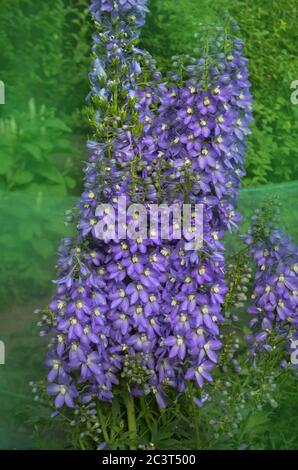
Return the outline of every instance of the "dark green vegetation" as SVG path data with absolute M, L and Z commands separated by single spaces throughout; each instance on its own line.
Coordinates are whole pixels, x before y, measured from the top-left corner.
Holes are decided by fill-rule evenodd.
M 138 438 L 138 444 L 154 444 L 155 448 L 179 450 L 194 449 L 198 444 L 205 449 L 298 449 L 297 404 L 297 378 L 284 374 L 273 376 L 266 374 L 264 365 L 260 364 L 260 368 L 256 370 L 250 365 L 245 366 L 240 375 L 230 371 L 224 375 L 221 371 L 215 378 L 215 384 L 212 388 L 212 401 L 206 402 L 202 409 L 188 409 L 190 401 L 183 398 L 179 400 L 179 406 L 169 404 L 166 410 L 158 411 L 155 403 L 151 400 L 144 400 L 143 409 L 137 409 L 137 421 L 143 432 Z M 65 422 L 58 417 L 50 418 L 49 402 L 36 401 L 29 385 L 30 380 L 38 380 L 44 372 L 40 359 L 44 352 L 43 340 L 37 338 L 37 330 L 32 323 L 32 311 L 36 305 L 36 300 L 25 305 L 20 305 L 1 312 L 1 337 L 7 345 L 7 364 L 0 367 L 0 390 L 1 406 L 0 449 L 14 448 L 19 449 L 72 449 L 74 444 L 78 447 L 89 441 L 81 438 L 81 432 L 87 431 L 83 420 L 74 430 L 73 434 L 65 434 Z M 112 424 L 109 404 L 102 415 L 109 437 L 111 426 L 116 434 L 113 436 L 114 448 L 126 448 L 129 437 L 124 424 L 119 418 L 119 410 L 113 410 L 118 420 Z M 145 413 L 149 408 L 156 409 L 155 413 Z M 194 428 L 196 422 L 200 423 L 198 428 Z M 201 429 L 197 434 L 194 429 Z M 206 391 L 211 391 L 209 386 Z
M 142 45 L 150 51 L 164 71 L 169 67 L 171 56 L 180 53 L 192 53 L 198 42 L 194 37 L 195 33 L 201 33 L 199 23 L 219 23 L 227 9 L 240 27 L 239 35 L 245 40 L 247 55 L 250 61 L 250 71 L 254 97 L 255 121 L 248 151 L 246 185 L 296 180 L 298 167 L 297 148 L 295 139 L 298 132 L 298 106 L 291 103 L 291 82 L 297 79 L 298 61 L 296 46 L 298 37 L 296 23 L 298 5 L 296 0 L 275 1 L 269 0 L 236 0 L 232 3 L 226 0 L 151 0 L 148 20 L 143 32 Z M 1 114 L 15 117 L 16 111 L 28 112 L 28 101 L 34 98 L 37 108 L 44 105 L 64 120 L 74 133 L 84 133 L 88 127 L 83 112 L 88 91 L 87 73 L 90 67 L 90 49 L 92 30 L 87 8 L 89 0 L 46 0 L 40 4 L 32 0 L 19 0 L 15 2 L 0 0 L 0 61 L 1 79 L 5 82 L 7 90 L 7 104 L 1 108 Z M 4 158 L 0 158 L 2 167 Z
M 17 447 L 55 448 L 66 447 L 65 438 L 59 439 L 55 422 L 55 434 L 49 431 L 48 409 L 41 405 L 37 409 L 28 387 L 28 380 L 40 377 L 39 367 L 43 346 L 34 339 L 31 326 L 32 310 L 46 302 L 40 295 L 48 295 L 49 280 L 54 277 L 54 266 L 57 243 L 64 232 L 63 212 L 74 204 L 75 197 L 81 190 L 81 161 L 86 158 L 84 142 L 88 133 L 88 125 L 84 109 L 88 86 L 87 76 L 91 62 L 90 56 L 92 28 L 87 9 L 89 0 L 0 0 L 0 78 L 6 85 L 6 105 L 0 107 L 0 218 L 1 222 L 0 245 L 1 258 L 0 273 L 0 338 L 8 344 L 8 364 L 0 370 L 0 392 L 4 427 L 0 434 L 0 448 Z M 298 80 L 297 31 L 297 0 L 214 0 L 150 0 L 151 11 L 142 36 L 142 46 L 148 49 L 164 73 L 171 64 L 171 56 L 183 52 L 192 54 L 198 43 L 193 34 L 200 33 L 200 22 L 219 23 L 227 8 L 240 26 L 239 35 L 244 39 L 250 66 L 255 120 L 247 154 L 247 174 L 243 185 L 250 186 L 263 185 L 262 189 L 242 193 L 240 208 L 245 217 L 266 194 L 277 192 L 281 194 L 283 221 L 297 240 L 297 184 L 266 186 L 298 179 L 298 106 L 291 103 L 291 81 Z M 277 409 L 273 401 L 257 411 L 253 400 L 238 411 L 245 417 L 229 437 L 236 407 L 227 408 L 226 421 L 219 423 L 217 413 L 221 408 L 222 391 L 227 390 L 230 396 L 239 396 L 242 376 L 226 388 L 219 383 L 217 405 L 206 405 L 200 417 L 203 429 L 214 429 L 212 436 L 205 434 L 201 436 L 203 446 L 230 448 L 285 449 L 297 448 L 297 384 L 290 378 L 280 384 L 277 378 Z M 181 404 L 181 417 L 175 422 L 170 407 L 165 416 L 156 416 L 165 422 L 163 435 L 155 436 L 155 424 L 151 423 L 149 438 L 160 448 L 193 448 L 194 434 Z M 257 376 L 252 373 L 246 388 L 253 393 L 258 388 Z M 27 297 L 32 298 L 27 307 L 11 308 Z M 119 444 L 127 437 L 119 432 Z
M 236 0 L 232 2 L 225 0 L 151 0 L 151 11 L 143 36 L 143 43 L 157 59 L 162 68 L 167 68 L 172 55 L 183 52 L 191 54 L 197 42 L 193 37 L 194 32 L 199 32 L 198 22 L 218 23 L 227 10 L 238 23 L 240 30 L 239 35 L 245 40 L 246 54 L 250 61 L 250 78 L 253 85 L 252 91 L 254 98 L 254 115 L 255 121 L 247 155 L 247 176 L 244 183 L 248 185 L 265 184 L 269 182 L 285 181 L 297 179 L 298 171 L 296 137 L 298 133 L 298 105 L 293 105 L 290 100 L 291 92 L 290 83 L 297 79 L 298 61 L 296 46 L 298 37 L 297 26 L 298 5 L 296 0 L 275 1 L 269 0 Z

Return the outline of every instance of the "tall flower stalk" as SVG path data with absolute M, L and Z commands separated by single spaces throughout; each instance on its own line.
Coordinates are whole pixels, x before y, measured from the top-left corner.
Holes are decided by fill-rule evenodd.
M 46 361 L 49 369 L 47 391 L 54 399 L 56 409 L 61 410 L 65 406 L 87 419 L 89 428 L 95 432 L 99 425 L 106 443 L 112 440 L 113 431 L 109 429 L 101 408 L 101 402 L 111 403 L 111 408 L 126 405 L 128 429 L 133 448 L 137 439 L 137 429 L 135 400 L 141 405 L 143 397 L 154 397 L 160 409 L 167 407 L 172 390 L 177 395 L 185 393 L 198 408 L 202 403 L 202 388 L 206 382 L 212 382 L 212 371 L 218 362 L 218 353 L 222 345 L 219 338 L 224 298 L 227 291 L 224 277 L 225 267 L 223 235 L 241 220 L 236 211 L 237 196 L 244 170 L 244 154 L 251 116 L 251 101 L 246 60 L 241 41 L 228 35 L 224 27 L 216 37 L 216 48 L 208 36 L 198 59 L 175 59 L 173 70 L 166 79 L 162 78 L 149 54 L 137 47 L 140 29 L 144 22 L 147 9 L 147 0 L 94 0 L 90 8 L 96 27 L 93 46 L 94 62 L 90 76 L 91 90 L 88 96 L 93 137 L 88 142 L 90 157 L 85 169 L 84 191 L 72 218 L 76 225 L 76 236 L 63 240 L 59 252 L 56 296 L 42 316 L 50 337 L 49 350 Z M 120 196 L 131 202 L 142 202 L 148 212 L 153 203 L 173 203 L 182 211 L 183 203 L 202 204 L 204 217 L 202 250 L 185 250 L 185 239 L 177 240 L 172 236 L 163 241 L 160 233 L 123 240 L 107 236 L 103 241 L 98 239 L 96 229 L 98 222 L 110 224 L 110 210 L 98 214 L 99 203 L 109 203 L 118 218 L 117 203 Z M 128 225 L 138 228 L 141 222 L 139 215 L 127 219 Z
M 248 310 L 252 317 L 249 324 L 253 332 L 247 338 L 250 344 L 250 354 L 257 362 L 259 353 L 270 353 L 279 348 L 291 353 L 292 343 L 297 339 L 298 321 L 297 309 L 298 305 L 298 248 L 277 224 L 276 217 L 278 213 L 276 209 L 276 201 L 271 202 L 272 207 L 265 205 L 259 210 L 257 210 L 253 218 L 253 223 L 245 240 L 256 265 L 256 269 L 253 292 L 251 297 L 252 304 Z

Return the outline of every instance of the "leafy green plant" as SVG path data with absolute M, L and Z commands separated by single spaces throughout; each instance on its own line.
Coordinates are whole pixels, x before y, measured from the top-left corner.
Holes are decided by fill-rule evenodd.
M 298 169 L 295 136 L 298 130 L 298 107 L 290 102 L 291 82 L 297 78 L 297 56 L 296 52 L 297 32 L 295 19 L 297 15 L 297 1 L 287 0 L 281 3 L 268 0 L 237 0 L 232 3 L 225 0 L 214 2 L 207 0 L 151 0 L 148 20 L 142 35 L 144 48 L 152 52 L 162 70 L 166 69 L 172 55 L 183 52 L 191 54 L 198 43 L 194 36 L 199 29 L 199 22 L 218 23 L 227 8 L 239 24 L 241 36 L 245 39 L 247 55 L 250 61 L 250 78 L 253 85 L 255 122 L 248 149 L 246 186 L 297 179 Z M 81 109 L 88 90 L 86 72 L 90 65 L 90 49 L 91 24 L 88 20 L 88 0 L 46 0 L 40 4 L 30 0 L 14 1 L 0 0 L 0 52 L 1 78 L 7 85 L 7 104 L 2 111 L 9 114 L 13 108 L 25 108 L 30 97 L 34 96 L 37 103 L 56 107 L 73 129 L 82 129 L 86 121 Z
M 74 204 L 74 200 L 70 197 L 57 197 L 47 191 L 47 186 L 42 186 L 41 191 L 34 194 L 27 193 L 23 191 L 0 192 L 0 214 L 1 222 L 0 245 L 1 256 L 0 275 L 0 306 L 11 304 L 12 299 L 23 300 L 33 295 L 42 296 L 48 292 L 47 285 L 54 276 L 54 258 L 56 253 L 58 240 L 65 234 L 65 228 L 63 222 L 63 215 L 67 207 Z M 49 264 L 53 269 L 49 269 Z
M 0 297 L 3 302 L 9 301 L 11 295 L 22 298 L 30 286 L 42 291 L 45 282 L 51 280 L 51 274 L 43 265 L 55 255 L 58 240 L 64 232 L 61 218 L 70 201 L 68 194 L 75 186 L 75 181 L 71 174 L 73 167 L 73 156 L 77 153 L 69 137 L 70 129 L 60 118 L 56 117 L 54 111 L 42 106 L 37 108 L 33 99 L 30 99 L 27 111 L 16 113 L 14 117 L 0 119 L 0 207 L 1 221 L 0 248 L 2 256 L 0 271 Z
M 0 119 L 0 189 L 9 191 L 21 189 L 28 192 L 48 192 L 65 195 L 68 188 L 75 187 L 75 182 L 69 175 L 72 166 L 71 159 L 63 159 L 62 167 L 60 162 L 54 163 L 53 155 L 61 154 L 68 157 L 73 154 L 74 150 L 68 137 L 70 129 L 62 120 L 56 117 L 54 111 L 48 109 L 43 105 L 38 110 L 32 98 L 29 102 L 28 111 L 16 113 L 13 117 Z
M 295 18 L 297 14 L 297 1 L 289 0 L 281 3 L 268 0 L 238 0 L 229 7 L 232 14 L 238 22 L 241 33 L 247 45 L 246 53 L 249 59 L 250 78 L 253 84 L 255 126 L 252 132 L 247 159 L 248 178 L 246 185 L 263 184 L 269 182 L 286 181 L 297 179 L 298 172 L 297 159 L 297 149 L 295 136 L 298 131 L 298 107 L 291 103 L 290 99 L 291 93 L 290 85 L 293 80 L 297 79 L 297 71 L 298 63 L 296 50 L 297 36 L 297 27 Z

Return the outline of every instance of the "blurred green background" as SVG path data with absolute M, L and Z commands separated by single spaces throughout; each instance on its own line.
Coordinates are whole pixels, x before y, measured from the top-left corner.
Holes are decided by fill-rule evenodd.
M 63 221 L 64 210 L 73 206 L 82 188 L 82 163 L 87 157 L 85 142 L 88 136 L 88 128 L 85 97 L 89 93 L 87 76 L 91 63 L 90 52 L 93 26 L 88 13 L 88 0 L 0 0 L 0 79 L 5 85 L 6 102 L 0 108 L 0 338 L 6 344 L 6 366 L 0 366 L 1 427 L 0 434 L 0 448 L 59 447 L 59 435 L 44 439 L 32 431 L 40 428 L 42 420 L 41 412 L 35 417 L 28 381 L 39 377 L 42 366 L 43 343 L 35 336 L 33 310 L 47 302 L 53 291 L 51 280 L 55 275 L 55 260 L 58 241 L 66 231 Z M 198 22 L 219 23 L 227 8 L 240 27 L 239 35 L 245 40 L 254 100 L 254 121 L 247 154 L 247 173 L 240 199 L 240 208 L 246 217 L 268 195 L 279 195 L 282 205 L 282 222 L 294 238 L 298 241 L 298 217 L 297 213 L 298 193 L 298 106 L 291 102 L 291 83 L 298 78 L 297 31 L 298 0 L 186 0 L 150 0 L 150 10 L 140 44 L 150 51 L 163 71 L 169 67 L 171 56 L 180 53 L 192 53 L 196 45 L 195 33 L 199 31 Z M 288 423 L 287 412 L 274 419 Z

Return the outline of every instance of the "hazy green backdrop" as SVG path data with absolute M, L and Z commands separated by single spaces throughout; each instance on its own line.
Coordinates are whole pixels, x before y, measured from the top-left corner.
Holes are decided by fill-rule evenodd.
M 44 261 L 54 258 L 58 240 L 63 230 L 62 212 L 80 192 L 82 187 L 82 161 L 86 159 L 85 142 L 88 135 L 88 124 L 85 110 L 88 91 L 88 74 L 91 64 L 91 48 L 93 27 L 88 10 L 89 0 L 0 0 L 0 78 L 6 86 L 6 105 L 0 105 L 0 197 L 1 219 L 5 220 L 0 238 L 0 249 L 3 254 L 0 276 L 5 276 L 5 285 L 0 283 L 0 292 L 10 300 L 10 291 L 20 293 L 17 278 L 26 293 L 30 285 L 46 285 L 53 275 L 52 269 L 44 269 Z M 149 0 L 150 11 L 140 44 L 149 50 L 164 73 L 170 65 L 172 55 L 180 53 L 191 54 L 197 45 L 196 33 L 200 34 L 200 23 L 219 24 L 228 9 L 239 25 L 239 34 L 245 41 L 246 53 L 250 61 L 250 75 L 254 100 L 254 122 L 246 159 L 247 175 L 243 181 L 243 186 L 250 187 L 298 180 L 298 147 L 296 143 L 298 132 L 298 106 L 291 103 L 291 83 L 298 78 L 297 33 L 297 0 L 233 0 Z M 57 207 L 61 208 L 56 221 L 51 218 L 53 203 L 58 197 Z M 18 260 L 18 270 L 13 269 Z

